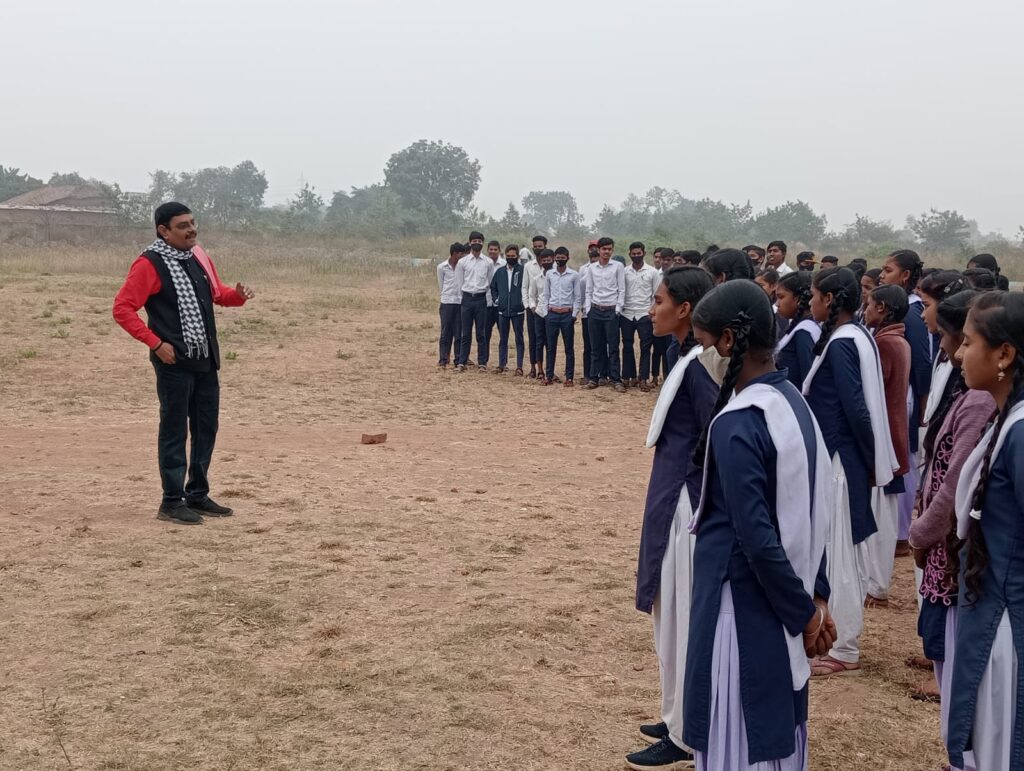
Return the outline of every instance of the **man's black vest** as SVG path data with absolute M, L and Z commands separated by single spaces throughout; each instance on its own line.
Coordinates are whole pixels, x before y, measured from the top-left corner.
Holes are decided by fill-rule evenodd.
M 181 323 L 177 295 L 171 275 L 161 255 L 152 251 L 147 251 L 142 254 L 155 268 L 161 283 L 160 291 L 149 297 L 144 306 L 148 316 L 148 327 L 162 340 L 171 344 L 175 349 L 178 365 L 192 370 L 207 371 L 212 367 L 219 370 L 220 361 L 211 291 L 207 274 L 195 258 L 179 262 L 192 282 L 203 318 L 209 346 L 210 358 L 188 359 L 186 355 L 187 348 L 184 339 Z M 155 355 L 151 351 L 151 360 L 164 366 Z

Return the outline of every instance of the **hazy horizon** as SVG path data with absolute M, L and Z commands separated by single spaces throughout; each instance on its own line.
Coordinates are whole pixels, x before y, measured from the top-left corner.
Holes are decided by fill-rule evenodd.
M 1024 156 L 1018 149 L 1024 53 L 1017 39 L 1024 24 L 1024 3 L 985 1 L 968 6 L 944 0 L 836 5 L 800 1 L 709 3 L 521 2 L 511 7 L 447 0 L 431 5 L 360 1 L 233 4 L 184 0 L 170 5 L 101 0 L 88 4 L 57 0 L 0 9 L 6 41 L 0 53 L 9 108 L 0 126 L 0 163 L 42 177 L 72 170 L 135 190 L 148 189 L 149 172 L 253 162 L 268 174 L 267 204 L 283 203 L 307 181 L 329 200 L 332 191 L 379 182 L 388 156 L 419 139 L 442 139 L 462 147 L 483 166 L 475 204 L 495 217 L 532 190 L 568 190 L 590 223 L 602 207 L 659 184 L 691 198 L 709 197 L 762 208 L 800 198 L 827 215 L 830 229 L 841 229 L 857 213 L 903 225 L 904 217 L 934 208 L 955 209 L 988 230 L 1013 237 L 1024 222 L 1016 182 L 1024 170 Z

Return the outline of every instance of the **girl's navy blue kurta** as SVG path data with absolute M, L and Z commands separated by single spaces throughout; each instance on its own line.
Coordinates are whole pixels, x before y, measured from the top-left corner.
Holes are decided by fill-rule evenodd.
M 996 632 L 1005 610 L 1010 618 L 1014 646 L 1018 661 L 1024 662 L 1024 422 L 1018 422 L 1008 430 L 1003 446 L 990 471 L 980 522 L 990 561 L 982 574 L 981 593 L 974 605 L 968 601 L 964 573 L 967 562 L 967 552 L 962 549 L 958 622 L 947 743 L 951 765 L 963 768 L 963 752 L 971 748 L 971 736 L 979 684 L 987 666 Z M 1016 708 L 1012 744 L 1011 769 L 1024 768 L 1024 666 L 1019 666 L 1016 685 Z
M 649 614 L 660 587 L 661 568 L 681 490 L 685 484 L 693 508 L 698 506 L 703 473 L 692 459 L 695 444 L 711 415 L 719 389 L 698 358 L 690 361 L 667 415 L 656 446 L 644 514 L 637 571 L 636 608 Z
M 833 456 L 838 452 L 845 472 L 849 493 L 853 542 L 857 545 L 878 530 L 870 505 L 871 475 L 874 468 L 874 437 L 871 424 L 871 417 L 863 395 L 863 384 L 857 347 L 852 339 L 843 338 L 831 341 L 825 353 L 825 357 L 815 376 L 806 398 L 818 422 L 829 453 Z
M 776 354 L 776 365 L 779 370 L 787 369 L 788 373 L 788 379 L 797 389 L 801 389 L 813 363 L 815 355 L 813 351 L 815 343 L 810 333 L 803 328 L 796 332 L 783 348 Z
M 693 588 L 685 679 L 684 742 L 703 753 L 708 749 L 712 687 L 711 672 L 722 585 L 729 580 L 734 603 L 740 665 L 742 707 L 746 727 L 750 763 L 786 758 L 795 751 L 795 728 L 807 719 L 807 687 L 794 693 L 785 633 L 800 634 L 816 612 L 812 599 L 793 570 L 780 541 L 775 507 L 777 484 L 777 454 L 762 412 L 754 407 L 721 415 L 712 427 L 704 508 L 696 539 L 693 568 Z M 788 396 L 805 433 L 813 437 L 813 421 L 798 392 L 780 370 L 752 381 L 772 385 Z
M 904 335 L 911 348 L 911 363 L 910 386 L 912 397 L 912 406 L 909 424 L 910 452 L 917 452 L 919 445 L 919 428 L 921 421 L 920 405 L 923 398 L 927 397 L 930 390 L 933 369 L 932 342 L 926 323 L 922 316 L 923 308 L 920 302 L 911 303 L 904 321 Z

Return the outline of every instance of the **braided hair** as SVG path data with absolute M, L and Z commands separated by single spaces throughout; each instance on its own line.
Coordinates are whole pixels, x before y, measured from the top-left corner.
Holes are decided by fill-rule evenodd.
M 706 253 L 702 261 L 702 265 L 716 280 L 719 275 L 724 275 L 727 282 L 736 279 L 752 279 L 754 275 L 752 266 L 748 255 L 736 249 L 720 249 L 710 254 Z
M 884 305 L 887 311 L 878 328 L 879 331 L 889 325 L 902 323 L 906 316 L 909 308 L 908 294 L 900 285 L 882 285 L 873 290 L 871 294 L 871 303 Z
M 922 444 L 926 458 L 931 459 L 934 454 L 934 446 L 940 429 L 952 405 L 962 393 L 967 390 L 961 367 L 954 367 L 944 394 L 929 421 Z M 971 303 L 978 293 L 971 290 L 958 292 L 939 304 L 936 311 L 938 324 L 944 333 L 962 337 L 963 329 Z
M 909 277 L 904 286 L 908 294 L 914 292 L 921 278 L 924 267 L 924 264 L 917 252 L 909 249 L 902 249 L 891 252 L 887 259 L 895 262 L 901 271 L 909 271 Z
M 853 314 L 859 309 L 861 297 L 860 283 L 853 272 L 846 268 L 830 268 L 818 272 L 813 278 L 813 286 L 823 295 L 831 294 L 833 298 L 829 308 L 829 314 L 822 326 L 822 333 L 814 348 L 814 353 L 819 356 L 824 350 L 831 336 L 838 325 L 839 314 L 843 311 Z
M 985 453 L 978 483 L 971 504 L 973 510 L 981 511 L 984 506 L 994 450 L 1001 430 L 1011 410 L 1024 396 L 1024 308 L 1024 294 L 1001 291 L 991 291 L 976 297 L 969 312 L 972 323 L 991 348 L 1008 343 L 1016 349 L 1016 355 L 1012 364 L 1012 385 L 1005 406 L 995 414 L 995 427 Z M 981 596 L 982 577 L 988 566 L 988 549 L 979 519 L 971 518 L 965 549 L 966 561 L 964 570 L 965 600 L 972 606 Z
M 781 278 L 777 284 L 791 293 L 797 298 L 798 306 L 797 312 L 791 321 L 789 329 L 794 329 L 796 325 L 810 316 L 810 304 L 812 296 L 812 274 L 806 271 L 795 271 Z
M 702 431 L 694 451 L 693 459 L 696 466 L 703 466 L 707 449 L 708 435 L 711 421 L 726 406 L 734 391 L 747 354 L 750 349 L 769 351 L 773 348 L 775 333 L 774 314 L 768 297 L 758 285 L 752 281 L 738 280 L 720 284 L 705 295 L 694 312 L 692 325 L 718 338 L 728 329 L 732 330 L 734 338 L 727 369 L 711 416 Z
M 690 303 L 691 307 L 691 315 L 699 302 L 714 286 L 711 278 L 707 272 L 694 265 L 673 266 L 664 273 L 662 282 L 675 305 Z M 685 355 L 697 344 L 691 330 L 680 347 L 680 354 Z

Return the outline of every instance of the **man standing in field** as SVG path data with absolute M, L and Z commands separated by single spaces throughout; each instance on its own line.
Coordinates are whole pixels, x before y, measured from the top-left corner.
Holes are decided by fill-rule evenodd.
M 654 339 L 652 322 L 649 314 L 661 277 L 656 269 L 645 263 L 645 245 L 638 241 L 630 244 L 629 253 L 631 264 L 624 270 L 625 291 L 623 308 L 619 316 L 619 325 L 622 341 L 622 377 L 624 381 L 628 379 L 631 386 L 639 385 L 642 392 L 650 391 L 649 379 L 651 363 L 651 351 Z M 640 353 L 639 378 L 634 347 L 634 336 L 639 336 Z
M 485 365 L 489 363 L 489 352 L 494 329 L 498 322 L 498 310 L 493 301 L 490 291 L 486 294 L 487 308 L 485 324 L 485 344 L 483 353 L 477 357 L 483 359 L 479 362 Z M 505 258 L 501 256 L 501 244 L 496 240 L 491 240 L 487 246 L 487 255 L 494 266 L 493 272 L 497 272 L 498 268 L 505 266 Z
M 606 370 L 616 392 L 626 391 L 621 379 L 619 365 L 619 324 L 618 317 L 623 308 L 625 296 L 624 266 L 611 258 L 615 243 L 610 237 L 601 237 L 597 243 L 599 254 L 598 260 L 590 265 L 586 280 L 584 309 L 588 317 L 591 340 L 592 359 L 587 389 L 597 388 L 599 384 L 598 377 Z
M 205 516 L 223 517 L 232 515 L 232 509 L 217 504 L 209 496 L 208 473 L 218 428 L 219 412 L 219 353 L 213 305 L 242 306 L 255 292 L 239 282 L 233 289 L 221 283 L 208 255 L 197 244 L 197 226 L 190 210 L 181 203 L 169 202 L 157 207 L 154 217 L 158 238 L 135 261 L 114 301 L 113 316 L 120 326 L 150 349 L 150 358 L 156 373 L 156 384 L 160 407 L 158 459 L 164 497 L 157 518 L 184 524 L 200 524 Z M 148 318 L 148 327 L 137 313 L 145 306 Z M 186 439 L 191 433 L 191 457 L 186 457 Z
M 473 333 L 475 330 L 478 350 L 478 364 L 480 370 L 486 370 L 487 362 L 487 353 L 485 348 L 486 336 L 487 296 L 490 290 L 490 283 L 495 267 L 493 262 L 482 253 L 483 245 L 483 234 L 474 230 L 469 237 L 470 253 L 460 259 L 455 268 L 455 277 L 456 285 L 462 293 L 461 300 L 461 326 L 462 338 L 457 355 L 457 369 L 461 372 L 465 371 L 470 352 Z
M 455 282 L 455 267 L 466 251 L 465 247 L 459 242 L 451 244 L 449 258 L 437 265 L 437 277 L 440 294 L 440 304 L 439 309 L 440 321 L 439 356 L 438 366 L 445 370 L 448 366 L 452 349 L 454 343 L 456 362 L 459 358 L 458 353 L 461 342 L 461 292 Z
M 780 279 L 794 270 L 785 263 L 787 251 L 787 246 L 785 242 L 780 240 L 774 240 L 769 243 L 766 252 L 765 267 L 770 267 L 778 272 Z

